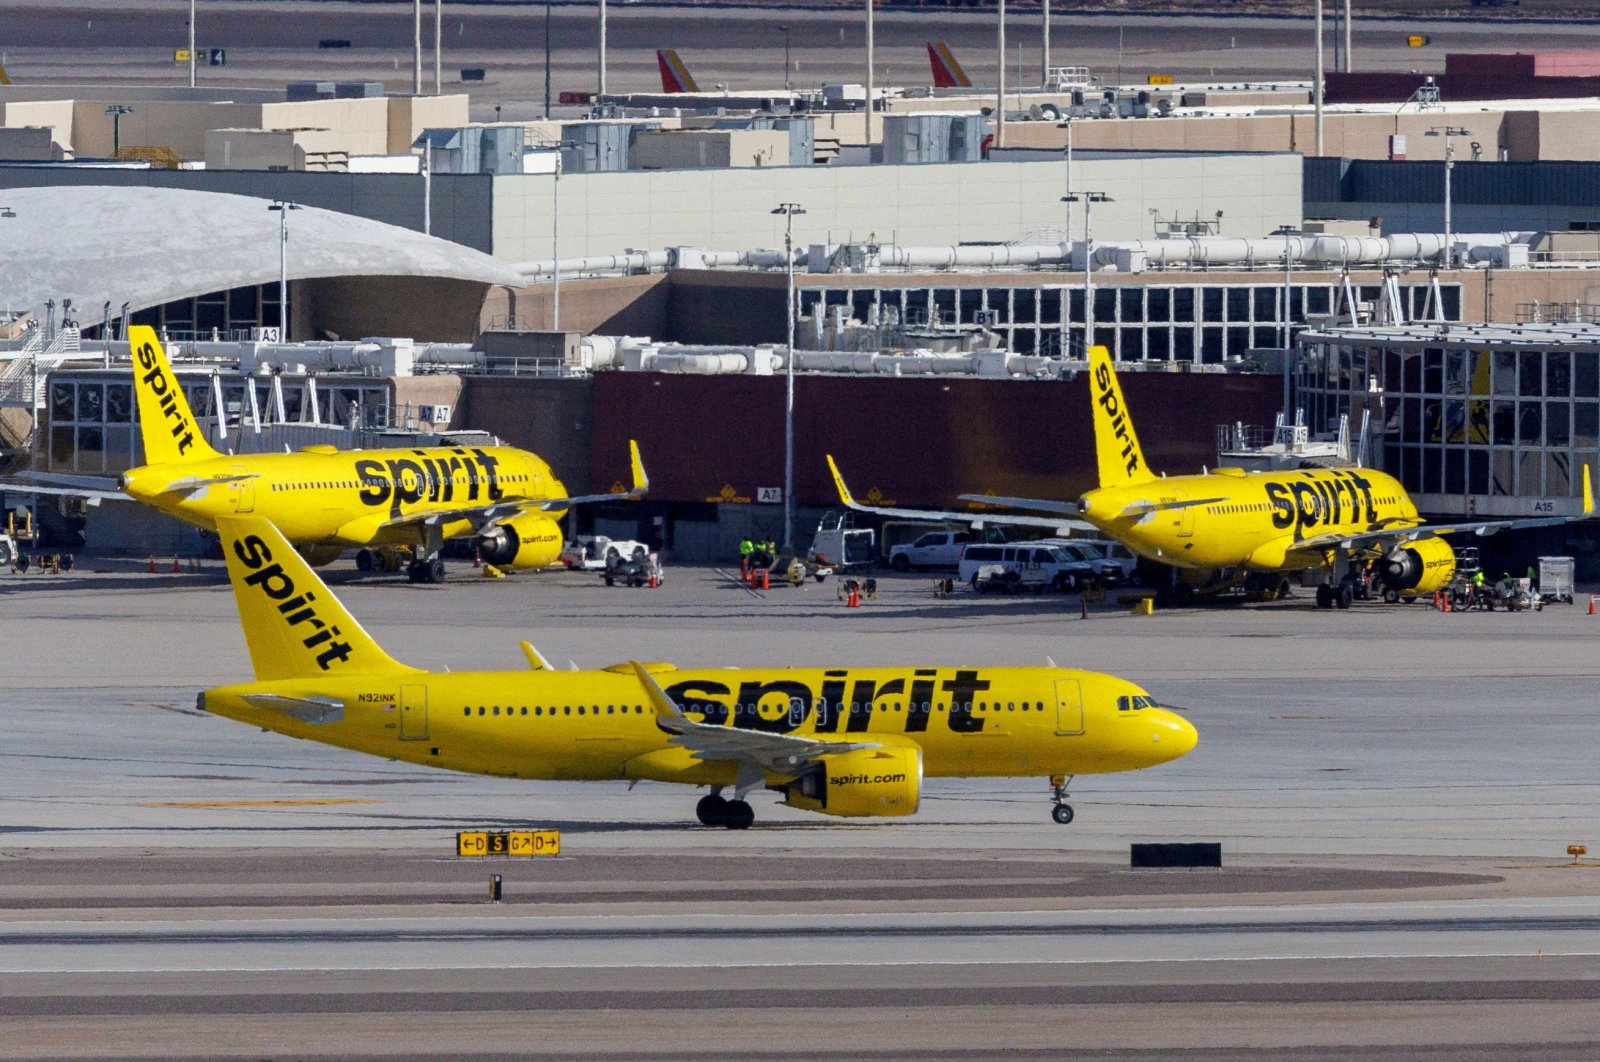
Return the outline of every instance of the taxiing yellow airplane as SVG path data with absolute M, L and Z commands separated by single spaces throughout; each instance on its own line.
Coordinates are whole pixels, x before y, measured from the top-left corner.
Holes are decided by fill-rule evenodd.
M 837 817 L 904 816 L 916 812 L 926 776 L 1048 776 L 1054 787 L 1054 819 L 1064 825 L 1074 818 L 1064 787 L 1070 775 L 1141 769 L 1182 757 L 1198 742 L 1195 727 L 1130 682 L 1108 675 L 1054 667 L 933 667 L 679 670 L 670 664 L 629 662 L 594 671 L 554 671 L 530 644 L 522 643 L 530 671 L 430 673 L 397 662 L 380 648 L 276 528 L 257 516 L 220 516 L 216 519 L 256 681 L 207 690 L 198 697 L 198 708 L 272 731 L 382 757 L 459 771 L 529 779 L 663 781 L 711 788 L 695 809 L 702 824 L 744 829 L 754 821 L 747 795 L 762 788 L 777 791 L 787 806 Z
M 135 387 L 146 464 L 128 470 L 118 481 L 121 494 L 100 492 L 97 499 L 129 497 L 213 532 L 221 516 L 251 513 L 270 519 L 315 564 L 331 563 L 347 548 L 361 548 L 356 561 L 364 571 L 373 567 L 375 546 L 407 546 L 415 553 L 407 573 L 413 582 L 438 583 L 445 577 L 441 552 L 444 540 L 471 535 L 484 561 L 512 570 L 546 567 L 556 563 L 564 541 L 559 522 L 569 505 L 638 497 L 649 487 L 636 444 L 629 442 L 634 488 L 626 493 L 570 497 L 545 461 L 528 451 L 502 446 L 343 451 L 323 444 L 285 453 L 222 455 L 206 441 L 152 327 L 129 328 Z M 37 492 L 95 496 L 96 492 L 75 487 L 31 488 Z

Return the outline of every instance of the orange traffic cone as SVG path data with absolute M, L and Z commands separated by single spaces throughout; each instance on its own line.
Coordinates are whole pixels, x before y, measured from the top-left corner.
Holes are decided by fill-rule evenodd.
M 1596 600 L 1595 595 L 1589 595 L 1588 615 L 1592 616 L 1596 615 Z
M 770 572 L 766 569 L 760 569 L 760 590 L 770 590 Z
M 152 554 L 148 561 L 147 572 L 153 574 L 157 572 L 156 563 Z
M 181 574 L 182 570 L 181 564 L 179 558 L 175 557 L 172 564 L 172 572 L 175 574 Z

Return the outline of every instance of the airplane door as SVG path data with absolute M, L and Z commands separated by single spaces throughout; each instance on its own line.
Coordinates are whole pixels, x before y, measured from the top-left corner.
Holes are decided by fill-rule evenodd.
M 427 707 L 427 687 L 422 685 L 401 685 L 400 690 L 400 740 L 425 740 L 428 736 Z
M 1057 718 L 1056 731 L 1057 735 L 1081 735 L 1084 731 L 1082 697 L 1080 683 L 1076 680 L 1064 680 L 1055 681 Z
M 255 481 L 251 477 L 235 481 L 235 507 L 237 513 L 248 513 L 253 511 L 255 496 Z M 240 475 L 247 475 L 247 470 L 242 466 L 236 465 L 232 467 L 234 473 Z

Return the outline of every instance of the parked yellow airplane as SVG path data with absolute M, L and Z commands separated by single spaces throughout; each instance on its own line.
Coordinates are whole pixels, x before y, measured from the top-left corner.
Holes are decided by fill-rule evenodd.
M 564 542 L 559 520 L 570 505 L 638 497 L 649 487 L 636 444 L 629 442 L 634 485 L 627 493 L 569 497 L 544 460 L 526 451 L 507 447 L 440 447 L 343 451 L 323 444 L 288 453 L 222 455 L 206 441 L 152 327 L 135 325 L 128 330 L 146 464 L 126 471 L 118 482 L 122 495 L 70 487 L 28 490 L 105 498 L 130 497 L 206 530 L 215 530 L 218 517 L 249 512 L 271 519 L 315 564 L 331 563 L 347 548 L 359 547 L 358 566 L 368 570 L 374 561 L 370 547 L 409 546 L 415 551 L 408 573 L 413 582 L 441 582 L 445 575 L 440 552 L 445 539 L 471 535 L 484 561 L 509 569 L 540 568 L 555 563 Z
M 216 521 L 257 681 L 207 690 L 197 700 L 200 709 L 287 735 L 417 764 L 506 777 L 577 780 L 657 780 L 712 788 L 696 808 L 701 823 L 743 830 L 754 820 L 746 795 L 763 787 L 779 792 L 787 806 L 840 817 L 903 816 L 916 812 L 925 776 L 1049 776 L 1055 788 L 1054 820 L 1064 824 L 1074 817 L 1063 788 L 1069 775 L 1141 769 L 1176 759 L 1196 746 L 1196 729 L 1132 683 L 1108 675 L 1049 667 L 973 667 L 684 670 L 662 663 L 626 663 L 595 671 L 555 672 L 530 644 L 522 643 L 531 671 L 431 673 L 403 665 L 384 653 L 272 524 L 256 516 L 219 516 Z
M 1098 346 L 1089 350 L 1089 372 L 1100 486 L 1083 494 L 1077 504 L 962 495 L 968 499 L 1076 515 L 1144 557 L 1182 569 L 1288 572 L 1327 566 L 1341 575 L 1317 588 L 1318 606 L 1349 608 L 1357 585 L 1349 561 L 1374 562 L 1385 600 L 1412 599 L 1448 585 L 1455 574 L 1454 552 L 1445 535 L 1469 533 L 1486 536 L 1502 530 L 1551 526 L 1591 517 L 1594 508 L 1589 466 L 1583 466 L 1583 516 L 1484 520 L 1445 524 L 1425 524 L 1404 487 L 1390 475 L 1366 467 L 1262 472 L 1222 467 L 1200 475 L 1159 476 L 1148 468 L 1107 348 Z

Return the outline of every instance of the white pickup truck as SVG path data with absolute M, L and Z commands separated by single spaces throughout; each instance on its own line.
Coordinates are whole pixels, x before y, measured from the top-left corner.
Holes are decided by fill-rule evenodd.
M 954 568 L 959 565 L 963 548 L 974 539 L 970 531 L 929 531 L 908 544 L 896 545 L 890 549 L 889 564 L 897 571 L 904 572 L 920 568 Z

